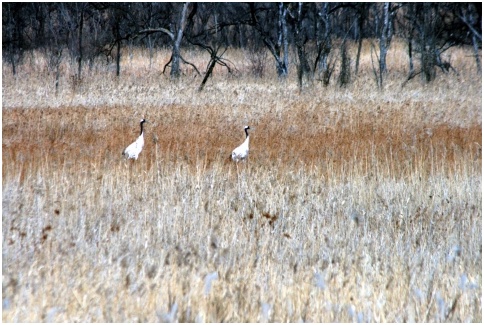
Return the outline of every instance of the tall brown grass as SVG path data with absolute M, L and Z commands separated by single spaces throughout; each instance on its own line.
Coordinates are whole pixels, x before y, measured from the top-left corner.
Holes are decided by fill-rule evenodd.
M 348 87 L 307 85 L 300 91 L 292 75 L 284 84 L 270 74 L 262 78 L 250 78 L 246 54 L 234 50 L 227 54 L 240 70 L 234 77 L 219 69 L 201 94 L 196 91 L 200 78 L 194 78 L 188 68 L 180 82 L 172 82 L 160 72 L 169 52 L 158 52 L 149 70 L 147 54 L 139 50 L 124 54 L 122 77 L 117 80 L 103 64 L 95 64 L 79 83 L 70 78 L 71 68 L 66 62 L 58 94 L 40 56 L 22 66 L 15 78 L 3 67 L 2 174 L 2 320 L 6 322 L 55 321 L 83 322 L 170 321 L 243 322 L 349 322 L 360 321 L 385 322 L 479 322 L 482 317 L 481 78 L 473 72 L 471 51 L 456 49 L 449 54 L 458 74 L 440 75 L 437 81 L 426 86 L 416 79 L 401 87 L 406 72 L 403 48 L 395 43 L 387 61 L 391 72 L 382 91 L 375 90 L 368 50 L 362 60 L 361 72 Z M 137 137 L 139 117 L 147 118 L 145 146 L 137 161 L 123 161 L 121 151 Z M 243 125 L 251 125 L 250 161 L 236 165 L 228 159 L 231 150 L 244 141 Z M 205 58 L 201 52 L 189 52 L 185 57 L 203 68 Z

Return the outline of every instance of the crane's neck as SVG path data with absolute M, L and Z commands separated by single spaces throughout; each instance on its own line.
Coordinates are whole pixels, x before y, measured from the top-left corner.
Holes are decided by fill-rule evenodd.
M 243 144 L 243 146 L 247 147 L 248 149 L 249 145 L 249 141 L 250 137 L 249 138 L 248 134 Z
M 248 129 L 244 129 L 246 134 L 246 138 L 247 140 L 249 136 L 248 132 Z
M 143 135 L 143 122 L 141 122 L 140 125 L 140 136 Z

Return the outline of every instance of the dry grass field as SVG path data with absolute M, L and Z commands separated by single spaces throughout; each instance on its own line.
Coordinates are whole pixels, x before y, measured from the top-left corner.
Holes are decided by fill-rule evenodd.
M 360 73 L 346 89 L 333 84 L 325 88 L 317 82 L 299 90 L 293 74 L 284 84 L 275 79 L 271 57 L 267 62 L 265 79 L 252 78 L 246 52 L 231 50 L 226 55 L 239 69 L 234 76 L 219 68 L 202 93 L 196 92 L 201 79 L 185 66 L 183 79 L 173 83 L 161 71 L 170 54 L 165 50 L 155 54 L 150 69 L 147 51 L 125 50 L 120 78 L 116 80 L 112 68 L 99 62 L 86 69 L 81 83 L 72 79 L 74 67 L 65 62 L 57 95 L 53 77 L 40 54 L 29 56 L 14 78 L 5 64 L 2 71 L 2 322 L 459 322 L 482 321 L 482 114 L 481 76 L 476 74 L 470 49 L 453 49 L 448 55 L 458 74 L 439 75 L 435 82 L 426 86 L 416 77 L 402 88 L 407 64 L 403 46 L 395 41 L 388 55 L 389 74 L 384 89 L 378 91 L 373 80 L 368 44 L 361 62 Z M 140 118 L 145 116 L 145 146 L 137 161 L 125 161 L 120 152 L 138 136 Z M 251 125 L 249 162 L 235 165 L 227 157 L 244 139 L 243 125 Z M 208 55 L 194 51 L 184 55 L 203 71 Z

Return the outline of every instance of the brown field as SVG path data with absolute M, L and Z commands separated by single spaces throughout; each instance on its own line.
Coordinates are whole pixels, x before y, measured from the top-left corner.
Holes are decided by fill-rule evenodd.
M 239 68 L 234 76 L 219 68 L 202 93 L 196 91 L 201 80 L 186 66 L 181 81 L 173 82 L 160 72 L 170 53 L 163 51 L 155 54 L 150 69 L 147 51 L 126 49 L 119 81 L 111 67 L 97 61 L 78 83 L 72 77 L 74 69 L 65 59 L 59 90 L 55 93 L 54 78 L 40 53 L 28 57 L 15 78 L 4 63 L 2 75 L 2 322 L 170 322 L 482 322 L 482 114 L 482 84 L 469 49 L 453 49 L 447 56 L 459 74 L 438 72 L 438 80 L 426 86 L 417 77 L 402 87 L 407 64 L 402 43 L 394 42 L 388 56 L 389 73 L 383 90 L 378 91 L 373 80 L 368 44 L 358 74 L 346 89 L 333 84 L 325 88 L 318 81 L 299 90 L 293 74 L 282 84 L 274 76 L 273 60 L 268 56 L 265 78 L 251 78 L 249 57 L 242 51 L 230 50 L 226 56 Z M 138 135 L 140 118 L 145 116 L 145 146 L 137 161 L 125 161 L 120 154 Z M 244 141 L 243 125 L 251 125 L 250 160 L 237 166 L 228 159 L 231 150 Z M 192 50 L 184 56 L 203 71 L 208 55 Z

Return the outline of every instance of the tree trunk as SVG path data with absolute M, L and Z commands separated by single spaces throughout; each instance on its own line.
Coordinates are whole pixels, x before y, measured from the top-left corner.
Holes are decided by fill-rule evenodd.
M 211 53 L 211 58 L 209 63 L 207 71 L 201 84 L 198 89 L 198 90 L 200 93 L 203 89 L 208 79 L 211 75 L 216 64 L 217 60 L 217 54 L 215 50 Z
M 56 55 L 50 60 L 53 60 L 53 62 L 55 69 L 55 93 L 56 97 L 58 93 L 60 74 L 60 67 L 62 60 L 62 50 L 58 45 L 57 48 L 57 53 L 50 54 L 52 55 Z
M 355 76 L 357 76 L 359 71 L 359 64 L 361 52 L 362 46 L 362 42 L 363 40 L 361 36 L 359 36 L 358 42 L 358 46 L 356 59 L 355 66 Z
M 16 67 L 15 56 L 14 54 L 10 54 L 10 60 L 12 67 L 12 73 L 14 77 L 16 74 Z
M 477 68 L 477 72 L 480 76 L 481 72 L 481 65 L 479 55 L 479 46 L 476 35 L 473 35 L 472 37 L 474 52 Z
M 280 23 L 279 37 L 282 38 L 282 48 L 283 52 L 282 65 L 280 70 L 281 74 L 278 76 L 282 77 L 286 77 L 288 73 L 288 47 L 287 24 L 287 19 L 286 21 L 287 12 L 288 8 L 283 6 L 285 5 L 281 2 L 279 5 L 279 25 Z
M 189 2 L 185 2 L 182 9 L 179 20 L 175 36 L 172 54 L 172 65 L 170 75 L 172 79 L 177 79 L 180 75 L 180 47 L 183 36 L 184 27 L 186 22 L 187 10 Z
M 436 48 L 434 31 L 435 31 L 433 15 L 434 7 L 429 3 L 423 3 L 423 20 L 421 38 L 421 56 L 422 78 L 424 78 L 424 81 L 428 83 L 434 80 L 436 76 L 435 66 L 436 64 Z
M 409 27 L 408 25 L 409 29 L 407 39 L 408 48 L 409 66 L 409 74 L 407 75 L 412 76 L 414 73 L 413 52 L 413 35 L 416 23 L 415 20 L 415 14 L 416 16 L 415 8 L 415 4 L 411 3 L 413 4 L 409 4 L 408 16 L 410 20 Z
M 351 70 L 350 65 L 350 58 L 349 58 L 347 49 L 346 40 L 344 40 L 342 45 L 341 48 L 341 66 L 339 78 L 339 83 L 340 87 L 345 87 L 350 81 L 350 74 Z
M 304 42 L 302 32 L 303 34 L 302 27 L 302 23 L 303 19 L 302 14 L 302 5 L 303 5 L 300 1 L 298 4 L 297 16 L 297 20 L 295 26 L 295 44 L 299 62 L 298 69 L 298 80 L 299 88 L 302 89 L 302 83 L 304 74 L 306 74 L 309 80 L 312 80 L 312 76 L 311 69 L 308 62 L 304 47 Z
M 408 47 L 409 65 L 409 75 L 412 75 L 414 72 L 413 55 L 412 40 L 411 37 L 408 41 Z
M 358 40 L 358 46 L 355 65 L 355 76 L 358 75 L 359 69 L 359 65 L 361 52 L 363 39 L 363 30 L 365 17 L 367 16 L 367 11 L 368 11 L 366 2 L 358 5 L 358 19 L 357 23 L 358 35 L 357 34 Z
M 120 75 L 120 69 L 121 51 L 121 45 L 120 26 L 119 21 L 121 21 L 117 18 L 116 17 L 115 28 L 116 48 L 116 77 L 119 77 Z
M 316 65 L 318 66 L 319 72 L 322 76 L 323 85 L 325 86 L 329 85 L 331 74 L 331 70 L 329 64 L 329 56 L 331 52 L 332 48 L 331 39 L 331 25 L 329 13 L 329 3 L 323 3 L 320 9 L 318 14 L 319 18 L 318 21 L 322 22 L 322 27 L 323 31 L 321 36 L 319 36 L 317 41 L 318 53 L 318 57 L 316 60 Z
M 78 72 L 77 76 L 80 81 L 81 77 L 82 68 L 83 52 L 83 46 L 82 42 L 83 36 L 84 13 L 84 4 L 80 5 L 82 6 L 80 16 L 79 26 L 78 39 L 78 52 L 79 50 L 78 59 Z
M 383 23 L 380 35 L 380 47 L 379 70 L 379 87 L 381 88 L 383 85 L 383 76 L 387 73 L 386 58 L 387 52 L 391 42 L 392 34 L 392 29 L 390 17 L 390 2 L 385 2 L 383 8 Z

